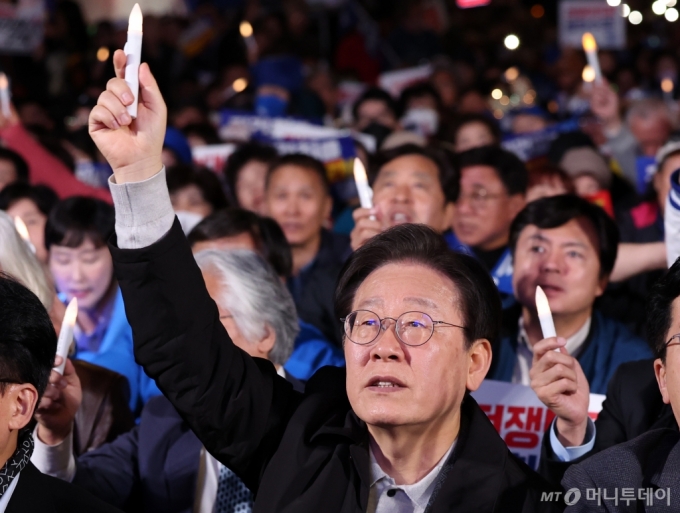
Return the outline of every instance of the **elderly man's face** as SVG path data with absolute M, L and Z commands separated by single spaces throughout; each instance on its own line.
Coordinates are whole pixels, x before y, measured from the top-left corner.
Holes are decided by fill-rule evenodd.
M 260 340 L 248 340 L 240 330 L 231 312 L 225 305 L 224 297 L 227 292 L 227 286 L 222 279 L 217 273 L 209 271 L 203 271 L 203 276 L 208 293 L 215 302 L 218 309 L 220 321 L 226 330 L 233 343 L 238 347 L 253 357 L 268 358 L 268 351 L 262 352 L 263 345 Z
M 373 186 L 374 198 L 374 205 L 379 208 L 381 215 L 381 220 L 385 229 L 399 224 L 410 223 L 418 223 L 425 224 L 438 231 L 443 231 L 449 227 L 453 206 L 446 201 L 440 181 L 438 168 L 435 162 L 426 157 L 415 154 L 401 156 L 387 163 L 381 168 Z
M 676 419 L 680 423 L 680 340 L 676 339 L 667 346 L 665 364 L 659 359 L 654 361 L 655 372 L 663 400 L 666 404 L 670 403 Z M 673 335 L 680 333 L 680 296 L 673 301 L 671 317 L 671 326 L 665 336 L 665 340 L 669 340 Z
M 542 229 L 530 224 L 521 232 L 516 245 L 514 257 L 513 288 L 520 303 L 527 307 L 534 308 L 536 287 L 540 285 L 548 297 L 553 315 L 571 315 L 591 309 L 596 297 L 601 295 L 606 285 L 606 280 L 600 277 L 600 267 L 598 243 L 595 231 L 590 222 L 580 219 L 574 219 L 558 228 Z
M 354 412 L 371 427 L 387 428 L 399 426 L 410 426 L 416 429 L 458 420 L 460 405 L 466 389 L 474 390 L 481 384 L 490 363 L 490 347 L 487 341 L 476 341 L 470 349 L 466 349 L 463 330 L 456 327 L 436 327 L 432 336 L 425 344 L 415 347 L 405 345 L 396 337 L 392 321 L 388 329 L 381 333 L 375 342 L 364 346 L 356 344 L 346 338 L 344 344 L 347 367 L 347 393 Z M 371 273 L 357 290 L 352 306 L 353 310 L 368 309 L 381 318 L 390 317 L 395 319 L 405 312 L 418 311 L 426 313 L 435 321 L 442 321 L 463 326 L 464 321 L 457 306 L 459 300 L 456 288 L 450 279 L 421 264 L 401 263 L 390 263 Z

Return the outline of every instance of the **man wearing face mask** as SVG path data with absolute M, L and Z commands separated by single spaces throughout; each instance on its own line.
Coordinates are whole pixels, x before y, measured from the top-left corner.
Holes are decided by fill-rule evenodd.
M 204 168 L 195 169 L 189 165 L 180 164 L 167 169 L 166 179 L 173 207 L 185 233 L 188 234 L 201 220 L 209 215 L 214 211 L 224 208 L 229 205 L 218 178 L 214 173 Z
M 396 103 L 389 93 L 382 89 L 378 88 L 371 88 L 364 93 L 354 104 L 353 109 L 354 129 L 361 132 L 366 133 L 375 137 L 377 143 L 377 147 L 380 147 L 387 136 L 399 127 L 397 108 Z

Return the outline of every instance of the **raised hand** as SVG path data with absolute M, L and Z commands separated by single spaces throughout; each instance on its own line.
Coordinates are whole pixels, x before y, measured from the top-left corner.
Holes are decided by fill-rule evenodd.
M 377 206 L 372 209 L 360 208 L 355 209 L 352 215 L 355 222 L 355 225 L 350 235 L 352 249 L 356 251 L 370 238 L 382 232 L 384 228 L 380 219 L 381 216 Z
M 557 416 L 557 426 L 558 438 L 565 447 L 573 447 L 582 445 L 585 437 L 587 426 L 589 399 L 589 384 L 578 361 L 567 353 L 564 347 L 566 343 L 565 339 L 552 337 L 538 342 L 533 348 L 534 357 L 530 372 L 531 386 L 539 398 Z
M 92 109 L 89 120 L 89 132 L 96 145 L 113 169 L 117 183 L 146 180 L 162 169 L 161 155 L 167 120 L 167 109 L 157 84 L 147 64 L 143 63 L 139 69 L 139 81 L 140 87 L 137 119 L 132 120 L 125 107 L 134 101 L 132 93 L 124 79 L 126 56 L 122 50 L 117 50 L 114 55 L 114 65 L 116 76 L 108 82 L 106 90 L 100 95 L 97 105 Z
M 38 438 L 47 445 L 55 445 L 61 442 L 66 438 L 73 428 L 74 419 L 82 401 L 82 391 L 80 381 L 76 373 L 73 363 L 67 359 L 63 376 L 52 369 L 47 388 L 36 410 L 35 417 L 38 422 Z M 55 360 L 55 366 L 61 364 L 61 357 L 57 356 Z

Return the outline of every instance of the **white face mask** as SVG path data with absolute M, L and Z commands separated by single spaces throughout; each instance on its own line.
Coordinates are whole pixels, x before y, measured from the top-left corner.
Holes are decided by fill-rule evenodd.
M 439 127 L 439 115 L 436 110 L 428 108 L 412 108 L 407 110 L 401 120 L 401 124 L 404 129 L 415 132 L 425 137 L 429 137 L 435 135 Z
M 175 213 L 182 227 L 184 234 L 188 235 L 191 231 L 205 216 L 192 212 L 186 211 L 176 211 Z

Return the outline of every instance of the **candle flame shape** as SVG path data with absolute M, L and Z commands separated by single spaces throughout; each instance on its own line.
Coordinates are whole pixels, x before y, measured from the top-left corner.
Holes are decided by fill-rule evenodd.
M 7 89 L 9 85 L 9 82 L 7 77 L 5 73 L 4 72 L 0 72 L 0 89 Z
M 661 82 L 661 88 L 663 92 L 667 93 L 671 93 L 674 89 L 674 85 L 672 79 L 668 78 L 664 78 Z
M 29 233 L 26 225 L 22 219 L 17 215 L 14 220 L 15 227 L 21 238 L 26 242 L 30 242 Z
M 535 297 L 536 306 L 540 323 L 544 338 L 556 337 L 556 332 L 552 315 L 547 297 L 541 287 L 537 285 Z
M 359 158 L 355 158 L 353 171 L 354 173 L 354 177 L 362 208 L 372 208 L 372 191 L 369 185 L 365 168 L 362 162 Z
M 585 52 L 592 52 L 597 51 L 597 45 L 596 41 L 594 37 L 591 33 L 587 32 L 582 35 L 582 42 L 583 48 Z
M 140 6 L 137 2 L 133 8 L 130 15 L 129 20 L 128 32 L 133 32 L 142 33 L 143 22 L 143 18 Z
M 253 29 L 251 24 L 247 21 L 244 21 L 240 23 L 239 30 L 242 37 L 247 38 L 252 36 L 253 34 Z
M 76 297 L 73 297 L 69 303 L 66 309 L 63 320 L 63 324 L 73 328 L 75 324 L 78 312 L 78 302 Z
M 248 81 L 244 78 L 238 78 L 233 82 L 232 86 L 233 90 L 237 93 L 239 93 L 243 91 L 247 88 L 248 84 Z

